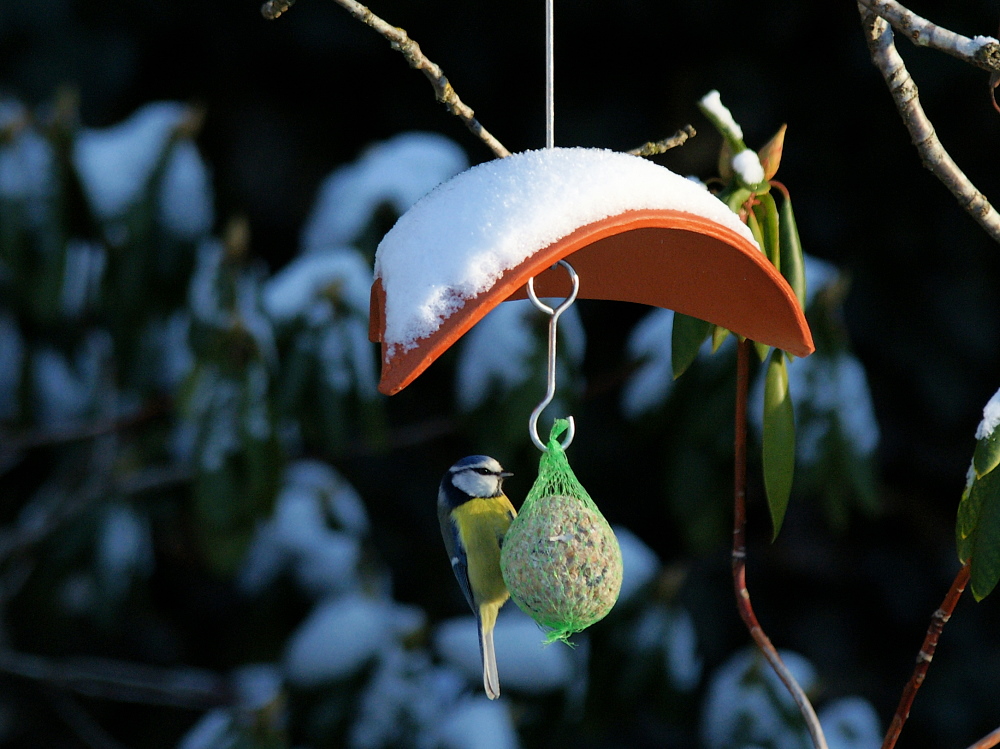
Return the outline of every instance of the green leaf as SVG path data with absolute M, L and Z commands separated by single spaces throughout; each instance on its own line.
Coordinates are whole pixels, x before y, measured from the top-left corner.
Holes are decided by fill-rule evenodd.
M 754 341 L 754 346 L 759 358 L 762 363 L 766 361 L 771 351 L 771 347 L 766 344 Z
M 765 382 L 763 424 L 763 467 L 766 492 L 773 525 L 773 538 L 778 537 L 790 496 L 794 472 L 795 452 L 795 433 L 793 405 L 788 388 L 787 364 L 784 353 L 775 349 L 768 360 Z
M 678 378 L 694 361 L 701 345 L 710 332 L 711 323 L 692 317 L 675 312 L 673 320 L 672 333 L 672 366 L 674 379 Z
M 970 579 L 973 594 L 977 601 L 985 598 L 995 587 L 1000 579 L 1000 471 L 993 471 L 981 478 L 975 480 L 962 504 L 968 506 L 967 514 L 975 516 L 974 529 L 966 537 L 972 544 L 959 543 L 960 551 L 964 549 L 971 564 L 971 574 Z
M 959 559 L 963 564 L 971 558 L 973 551 L 973 538 L 980 511 L 983 495 L 980 491 L 973 495 L 972 490 L 977 481 L 974 470 L 970 465 L 969 476 L 959 503 L 956 521 L 956 541 Z
M 990 434 L 978 441 L 974 452 L 973 465 L 977 476 L 982 477 L 989 473 L 1000 464 L 1000 428 L 997 428 Z
M 798 299 L 800 306 L 804 311 L 806 294 L 806 281 L 803 252 L 790 198 L 786 196 L 783 200 L 779 214 L 779 237 L 781 264 L 780 269 Z
M 752 194 L 750 190 L 735 185 L 722 191 L 717 197 L 725 203 L 734 213 L 739 214 L 745 202 L 749 199 Z
M 730 331 L 722 326 L 714 325 L 712 329 L 712 353 L 714 354 L 726 340 L 730 334 Z
M 770 261 L 780 272 L 781 268 L 781 256 L 779 238 L 779 217 L 777 207 L 773 196 L 769 193 L 757 194 L 757 202 L 753 207 L 753 213 L 757 220 L 760 228 L 761 242 L 762 248 Z

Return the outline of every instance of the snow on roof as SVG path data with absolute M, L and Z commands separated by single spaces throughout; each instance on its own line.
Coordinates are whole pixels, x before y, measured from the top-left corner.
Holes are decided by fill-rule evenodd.
M 632 209 L 671 209 L 703 216 L 732 229 L 753 242 L 751 233 L 721 201 L 693 182 L 651 162 L 623 153 L 600 149 L 556 148 L 524 152 L 473 167 L 435 188 L 398 220 L 379 245 L 375 263 L 375 276 L 380 278 L 386 295 L 384 340 L 390 352 L 398 345 L 406 351 L 433 332 L 466 301 L 490 289 L 507 270 L 580 227 Z

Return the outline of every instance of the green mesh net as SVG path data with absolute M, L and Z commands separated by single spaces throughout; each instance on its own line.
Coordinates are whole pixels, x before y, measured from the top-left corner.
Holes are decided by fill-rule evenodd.
M 618 542 L 610 526 L 573 472 L 558 438 L 568 427 L 568 421 L 560 419 L 552 427 L 546 452 L 540 459 L 539 474 L 521 508 L 506 534 L 501 551 L 501 569 L 511 597 L 518 606 L 549 632 L 547 641 L 566 640 L 574 633 L 581 631 L 606 616 L 618 599 L 622 578 L 622 560 Z

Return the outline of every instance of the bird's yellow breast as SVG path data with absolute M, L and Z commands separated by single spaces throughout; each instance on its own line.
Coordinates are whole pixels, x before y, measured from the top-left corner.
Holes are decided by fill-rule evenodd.
M 493 498 L 474 498 L 453 509 L 452 516 L 456 524 L 460 540 L 467 556 L 468 574 L 470 586 L 477 605 L 488 603 L 501 604 L 509 597 L 500 571 L 500 544 L 516 512 L 505 495 Z

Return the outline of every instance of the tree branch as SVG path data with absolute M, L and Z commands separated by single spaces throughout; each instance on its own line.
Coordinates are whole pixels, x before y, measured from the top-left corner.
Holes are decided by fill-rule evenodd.
M 919 101 L 917 88 L 896 49 L 891 28 L 886 21 L 868 9 L 864 3 L 876 0 L 859 0 L 858 4 L 872 60 L 884 77 L 899 112 L 924 165 L 951 191 L 961 205 L 995 241 L 1000 242 L 1000 216 L 985 197 L 971 182 L 946 151 L 937 136 Z
M 751 341 L 744 339 L 738 343 L 734 465 L 734 523 L 732 557 L 732 573 L 738 611 L 753 640 L 797 704 L 816 749 L 827 749 L 827 743 L 817 716 L 808 698 L 785 664 L 759 623 L 752 606 L 746 583 L 746 499 L 747 431 L 747 406 L 749 383 L 749 362 Z
M 953 56 L 992 73 L 1000 73 L 1000 43 L 996 38 L 980 36 L 969 38 L 940 26 L 914 13 L 894 0 L 858 0 L 859 5 L 884 19 L 894 28 L 909 39 L 916 45 L 929 47 Z
M 641 146 L 630 150 L 626 153 L 637 156 L 646 157 L 657 155 L 684 144 L 690 138 L 695 137 L 696 133 L 695 129 L 692 125 L 687 124 L 670 137 L 656 142 L 648 142 Z
M 958 572 L 940 607 L 933 614 L 920 651 L 919 651 L 913 673 L 903 692 L 901 699 L 882 744 L 882 749 L 892 749 L 895 745 L 903 726 L 909 715 L 911 707 L 917 692 L 925 678 L 937 646 L 938 641 L 944 626 L 949 620 L 969 580 L 970 568 L 968 561 Z
M 999 744 L 1000 744 L 1000 727 L 994 731 L 968 747 L 968 749 L 991 749 Z
M 473 110 L 460 99 L 440 67 L 427 58 L 421 50 L 419 44 L 410 38 L 405 30 L 391 25 L 356 0 L 333 0 L 349 12 L 354 18 L 374 29 L 389 42 L 393 48 L 401 53 L 412 68 L 422 71 L 434 88 L 436 99 L 445 105 L 449 112 L 463 121 L 468 129 L 499 157 L 509 156 L 510 152 L 475 119 Z M 295 0 L 269 0 L 261 9 L 266 18 L 278 18 Z
M 0 648 L 0 673 L 44 683 L 86 696 L 131 703 L 169 706 L 192 709 L 204 709 L 233 704 L 234 699 L 228 680 L 222 676 L 206 670 L 193 668 L 165 668 L 95 657 L 75 657 L 62 660 Z

